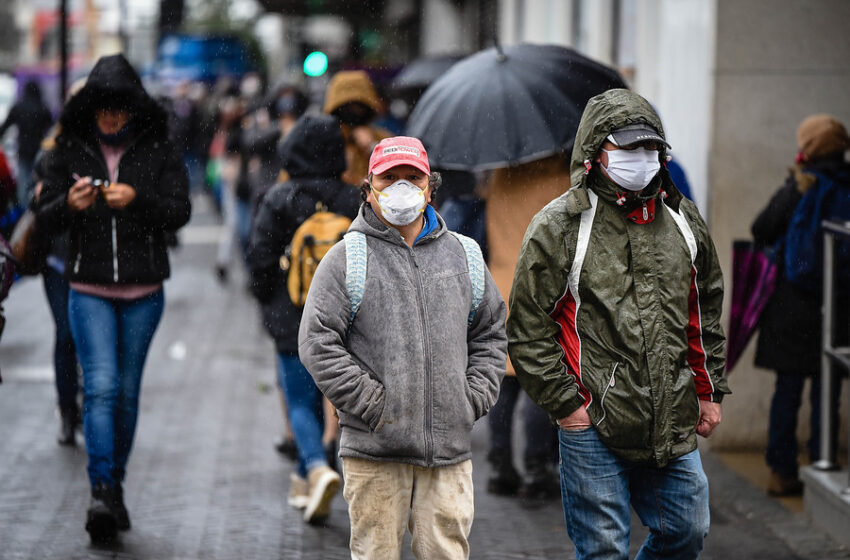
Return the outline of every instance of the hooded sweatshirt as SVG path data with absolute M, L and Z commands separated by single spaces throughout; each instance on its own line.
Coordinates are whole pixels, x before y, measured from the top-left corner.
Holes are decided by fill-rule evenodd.
M 121 54 L 99 58 L 81 90 L 68 101 L 60 117 L 61 131 L 51 158 L 45 164 L 43 190 L 36 209 L 39 223 L 54 232 L 70 228 L 70 244 L 66 265 L 66 275 L 70 281 L 91 284 L 153 284 L 167 278 L 170 273 L 165 235 L 178 229 L 188 222 L 191 211 L 186 173 L 181 157 L 167 139 L 167 114 L 146 92 L 137 73 Z M 96 134 L 95 113 L 99 108 L 119 108 L 129 111 L 131 118 L 117 171 L 117 181 L 131 186 L 137 194 L 126 208 L 120 210 L 109 207 L 101 195 L 87 210 L 72 212 L 67 204 L 67 195 L 77 176 L 105 180 L 111 177 Z
M 512 287 L 508 328 L 510 356 L 524 390 L 556 421 L 584 406 L 599 437 L 616 454 L 627 461 L 661 467 L 696 448 L 696 427 L 700 411 L 698 399 L 719 402 L 729 390 L 724 376 L 725 340 L 720 323 L 723 292 L 722 276 L 712 240 L 694 204 L 680 195 L 664 167 L 641 193 L 623 198 L 624 190 L 604 176 L 593 161 L 607 134 L 632 123 L 646 123 L 664 135 L 660 119 L 646 100 L 629 90 L 613 89 L 589 100 L 578 130 L 571 160 L 571 190 L 548 204 L 532 220 L 523 243 Z M 663 163 L 667 157 L 662 145 L 658 160 Z
M 483 298 L 470 326 L 468 320 L 473 295 L 464 249 L 435 212 L 438 226 L 417 240 L 413 247 L 407 246 L 398 231 L 383 224 L 365 203 L 348 231 L 362 232 L 366 237 L 368 256 L 364 293 L 359 310 L 349 328 L 350 303 L 346 287 L 346 241 L 340 242 L 322 259 L 311 284 L 299 333 L 299 356 L 320 389 L 338 410 L 341 428 L 340 456 L 398 462 L 433 468 L 461 462 L 471 457 L 470 434 L 474 421 L 485 414 L 496 401 L 506 362 L 505 305 L 488 270 Z
M 274 340 L 278 352 L 288 354 L 297 352 L 297 339 L 302 309 L 292 304 L 287 287 L 287 275 L 280 267 L 280 259 L 298 227 L 316 212 L 317 203 L 323 203 L 330 212 L 354 219 L 360 204 L 359 190 L 338 179 L 346 167 L 342 134 L 335 118 L 324 115 L 305 115 L 296 124 L 280 145 L 279 157 L 290 178 L 287 182 L 276 185 L 263 197 L 254 220 L 246 261 L 251 275 L 251 290 L 260 302 L 265 326 Z

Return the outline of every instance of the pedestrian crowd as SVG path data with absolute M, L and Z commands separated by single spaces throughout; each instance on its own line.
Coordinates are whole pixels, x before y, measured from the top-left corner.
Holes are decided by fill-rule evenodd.
M 276 377 L 286 430 L 273 445 L 295 463 L 287 499 L 307 523 L 322 525 L 339 491 L 349 507 L 351 558 L 399 558 L 407 527 L 416 558 L 467 558 L 474 511 L 470 433 L 475 421 L 489 414 L 488 492 L 530 500 L 562 500 L 566 528 L 578 558 L 628 558 L 632 508 L 650 531 L 636 558 L 697 558 L 710 529 L 708 483 L 696 444 L 721 424 L 721 402 L 730 392 L 725 375 L 725 339 L 721 325 L 723 278 L 712 238 L 678 167 L 668 166 L 670 146 L 657 111 L 639 94 L 619 87 L 589 93 L 571 147 L 510 167 L 472 173 L 432 167 L 427 143 L 380 126 L 385 104 L 366 71 L 340 71 L 330 80 L 322 100 L 312 99 L 295 83 L 281 82 L 267 88 L 256 73 L 214 85 L 178 84 L 167 98 L 154 99 L 123 55 L 103 56 L 69 95 L 55 125 L 33 82 L 0 128 L 19 127 L 17 189 L 0 157 L 0 194 L 33 213 L 34 234 L 44 240 L 39 268 L 55 324 L 54 361 L 61 445 L 74 445 L 82 427 L 92 496 L 83 524 L 93 542 L 110 542 L 132 525 L 123 490 L 134 438 L 145 359 L 166 304 L 163 285 L 170 273 L 168 252 L 190 217 L 192 201 L 208 195 L 221 213 L 222 233 L 210 272 L 225 287 L 242 266 L 275 349 Z M 783 274 L 765 318 L 756 362 L 778 372 L 771 412 L 767 460 L 774 474 L 768 492 L 779 495 L 797 492 L 796 413 L 807 376 L 816 384 L 820 334 L 814 326 L 799 337 L 799 324 L 818 323 L 820 299 Z M 790 262 L 792 245 L 783 241 L 798 207 L 813 197 L 827 207 L 850 193 L 847 131 L 833 117 L 821 115 L 805 120 L 798 131 L 800 155 L 786 182 L 752 226 L 758 243 L 781 247 Z M 525 442 L 521 475 L 512 456 L 515 415 Z M 815 401 L 811 437 L 819 437 Z

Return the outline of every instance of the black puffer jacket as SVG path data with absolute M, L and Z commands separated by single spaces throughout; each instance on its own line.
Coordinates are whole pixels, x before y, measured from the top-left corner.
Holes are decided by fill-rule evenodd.
M 280 353 L 293 353 L 298 351 L 297 339 L 302 309 L 293 305 L 286 287 L 286 274 L 280 267 L 280 259 L 298 227 L 315 212 L 317 203 L 322 201 L 330 211 L 353 219 L 356 215 L 361 201 L 357 188 L 338 180 L 346 167 L 343 138 L 337 120 L 329 116 L 308 116 L 301 118 L 280 146 L 280 156 L 283 167 L 289 174 L 291 180 L 274 186 L 262 199 L 253 224 L 247 262 L 250 270 L 252 291 L 261 303 L 264 322 Z
M 783 373 L 801 375 L 811 375 L 820 371 L 822 340 L 822 293 L 812 293 L 791 283 L 785 278 L 784 269 L 780 261 L 780 274 L 775 291 L 762 316 L 755 360 L 755 365 Z M 778 189 L 752 225 L 752 233 L 756 243 L 765 246 L 774 245 L 785 236 L 795 210 L 802 197 L 798 190 L 795 174 L 791 173 L 783 186 Z M 837 295 L 833 324 L 835 329 L 833 344 L 845 347 L 848 340 L 848 306 L 848 290 L 836 285 Z M 850 163 L 834 160 L 823 160 L 806 168 L 838 179 L 850 177 Z
M 38 221 L 53 231 L 70 228 L 70 245 L 66 265 L 66 276 L 73 282 L 132 284 L 156 283 L 168 277 L 170 271 L 164 234 L 176 230 L 189 221 L 191 208 L 188 192 L 188 181 L 182 159 L 167 139 L 167 114 L 145 91 L 138 75 L 123 55 L 102 57 L 90 73 L 85 87 L 67 103 L 60 118 L 62 129 L 54 153 L 44 171 L 44 187 L 38 206 Z M 131 112 L 134 135 L 119 163 L 118 181 L 135 188 L 135 199 L 123 211 L 110 208 L 102 197 L 84 211 L 72 212 L 67 205 L 67 195 L 77 176 L 108 179 L 108 171 L 95 131 L 95 112 L 99 107 L 125 107 Z

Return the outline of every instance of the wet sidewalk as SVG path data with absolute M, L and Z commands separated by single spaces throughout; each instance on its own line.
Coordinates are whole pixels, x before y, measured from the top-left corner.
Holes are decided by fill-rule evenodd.
M 51 362 L 52 327 L 40 279 L 26 279 L 14 287 L 6 306 L 8 323 L 0 348 L 0 364 L 5 382 L 0 386 L 0 559 L 85 558 L 169 559 L 348 559 L 348 523 L 344 501 L 338 496 L 326 527 L 304 525 L 299 512 L 285 504 L 292 463 L 276 454 L 272 444 L 284 427 L 275 388 L 274 347 L 262 328 L 255 303 L 245 289 L 244 275 L 234 270 L 229 285 L 219 285 L 212 271 L 218 227 L 202 203 L 191 225 L 181 233 L 182 246 L 172 256 L 173 274 L 166 286 L 166 311 L 150 352 L 144 379 L 137 437 L 125 484 L 125 496 L 134 527 L 111 547 L 92 547 L 83 526 L 89 497 L 84 447 L 65 448 L 56 445 L 57 422 Z M 771 499 L 708 452 L 703 457 L 711 485 L 712 527 L 702 559 L 850 558 L 849 554 L 806 523 L 805 518 Z M 531 559 L 574 558 L 572 546 L 566 534 L 559 498 L 538 504 L 487 495 L 486 425 L 479 421 L 474 432 L 474 454 L 476 514 L 471 536 L 472 559 Z M 633 554 L 646 531 L 633 519 Z M 403 558 L 412 558 L 408 547 Z

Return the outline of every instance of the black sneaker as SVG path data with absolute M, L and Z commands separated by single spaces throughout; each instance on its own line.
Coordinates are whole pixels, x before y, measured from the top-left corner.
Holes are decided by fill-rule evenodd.
M 113 491 L 112 510 L 116 520 L 116 526 L 118 530 L 125 531 L 130 529 L 131 525 L 128 512 L 123 500 L 123 489 L 121 484 L 117 483 Z
M 114 492 L 113 489 L 101 483 L 96 486 L 92 491 L 92 497 L 90 502 L 90 506 L 87 511 L 87 519 L 85 527 L 93 543 L 108 543 L 114 540 L 117 534 L 117 520 L 111 506 Z
M 56 439 L 60 446 L 75 446 L 76 442 L 75 433 L 78 422 L 76 413 L 62 411 L 60 414 L 60 429 Z

